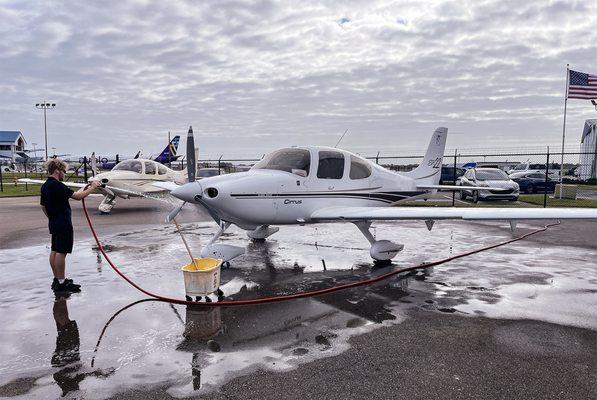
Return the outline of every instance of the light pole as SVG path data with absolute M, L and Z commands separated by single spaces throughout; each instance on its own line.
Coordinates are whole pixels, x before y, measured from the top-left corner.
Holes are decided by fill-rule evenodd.
M 45 160 L 49 159 L 48 158 L 48 154 L 47 133 L 46 111 L 48 109 L 52 109 L 57 105 L 54 103 L 47 103 L 46 104 L 45 99 L 43 103 L 38 103 L 36 104 L 36 108 L 41 109 L 43 109 L 44 123 L 44 127 L 45 149 Z

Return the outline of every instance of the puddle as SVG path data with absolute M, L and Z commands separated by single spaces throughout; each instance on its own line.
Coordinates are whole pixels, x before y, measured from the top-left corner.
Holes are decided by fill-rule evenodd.
M 180 397 L 212 391 L 235 377 L 261 369 L 281 371 L 349 350 L 349 338 L 405 319 L 409 309 L 415 307 L 438 313 L 520 319 L 526 318 L 597 329 L 597 309 L 595 302 L 597 271 L 584 260 L 596 260 L 597 252 L 585 248 L 547 246 L 524 241 L 426 270 L 405 274 L 375 285 L 313 298 L 255 306 L 204 309 L 143 300 L 143 296 L 115 274 L 88 241 L 76 242 L 74 254 L 67 258 L 67 272 L 84 287 L 82 293 L 55 301 L 49 287 L 51 282 L 46 245 L 0 251 L 3 284 L 0 290 L 0 322 L 3 332 L 0 344 L 0 396 L 13 395 L 17 398 L 51 398 L 69 395 L 101 399 L 133 387 L 167 386 L 171 395 Z M 246 299 L 312 290 L 383 274 L 392 268 L 412 265 L 445 257 L 511 237 L 507 226 L 439 223 L 429 233 L 421 223 L 409 222 L 398 224 L 377 224 L 376 236 L 407 244 L 394 266 L 372 269 L 365 240 L 351 224 L 332 224 L 315 227 L 283 227 L 269 241 L 249 244 L 243 231 L 231 229 L 225 238 L 228 244 L 246 246 L 246 254 L 222 270 L 222 289 L 229 299 Z M 137 229 L 103 238 L 111 257 L 127 276 L 148 290 L 168 296 L 184 297 L 184 286 L 179 269 L 188 257 L 173 229 L 159 226 L 146 230 Z M 200 242 L 205 244 L 216 227 L 210 224 L 188 224 L 183 228 L 197 254 Z

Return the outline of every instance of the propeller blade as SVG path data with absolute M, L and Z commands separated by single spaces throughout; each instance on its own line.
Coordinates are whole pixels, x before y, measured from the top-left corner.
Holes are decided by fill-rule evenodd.
M 169 223 L 174 220 L 174 219 L 178 214 L 186 203 L 187 202 L 183 202 L 183 203 L 172 210 L 166 217 L 165 222 L 168 223 Z
M 196 179 L 196 167 L 195 148 L 193 132 L 192 126 L 190 126 L 188 131 L 186 152 L 187 166 L 188 182 L 194 182 Z

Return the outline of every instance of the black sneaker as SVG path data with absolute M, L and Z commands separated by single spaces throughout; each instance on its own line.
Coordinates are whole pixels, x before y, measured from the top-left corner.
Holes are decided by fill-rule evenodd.
M 66 279 L 62 284 L 58 283 L 58 284 L 54 286 L 53 291 L 56 293 L 66 293 L 64 292 L 73 293 L 80 292 L 81 290 L 79 285 L 76 285 L 70 282 L 66 282 Z
M 69 284 L 74 287 L 76 287 L 80 289 L 81 285 L 75 284 L 72 279 L 68 279 L 68 278 L 64 280 L 64 281 L 65 284 Z M 57 285 L 59 285 L 59 282 L 57 278 L 54 278 L 51 285 L 51 289 L 54 290 Z
M 77 286 L 75 287 L 80 288 L 81 286 L 82 285 L 76 284 L 74 283 L 72 279 L 65 278 L 65 283 L 67 283 L 73 286 Z

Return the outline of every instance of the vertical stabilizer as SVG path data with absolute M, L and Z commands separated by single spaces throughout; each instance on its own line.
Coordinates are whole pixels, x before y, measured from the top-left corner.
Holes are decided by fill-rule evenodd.
M 412 171 L 402 174 L 417 180 L 417 184 L 436 185 L 438 184 L 441 176 L 441 170 L 446 141 L 447 139 L 448 129 L 444 127 L 437 128 L 432 136 L 424 158 L 420 165 Z
M 170 163 L 178 158 L 177 153 L 178 146 L 180 138 L 180 135 L 175 136 L 163 150 L 154 160 L 161 163 Z

